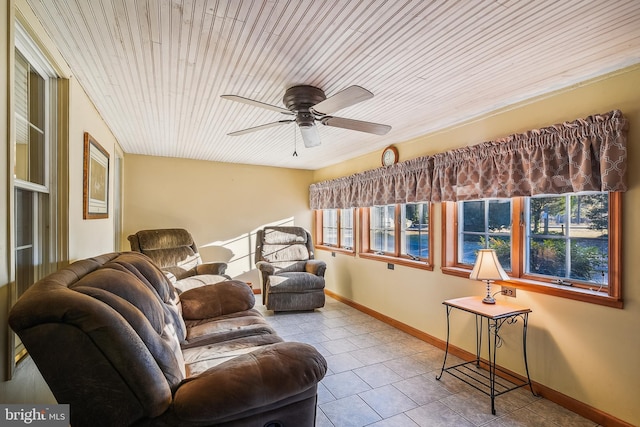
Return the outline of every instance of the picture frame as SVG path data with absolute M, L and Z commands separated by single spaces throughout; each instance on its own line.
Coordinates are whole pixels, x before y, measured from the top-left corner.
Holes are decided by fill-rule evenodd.
M 84 132 L 84 139 L 83 198 L 83 219 L 95 219 L 108 218 L 109 200 L 109 154 L 88 132 Z

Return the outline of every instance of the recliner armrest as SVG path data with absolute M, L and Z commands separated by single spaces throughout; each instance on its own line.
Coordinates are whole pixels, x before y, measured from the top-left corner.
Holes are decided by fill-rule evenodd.
M 244 282 L 236 280 L 227 280 L 222 282 L 190 289 L 181 293 L 179 296 L 181 302 L 183 318 L 187 320 L 200 320 L 248 310 L 254 307 L 255 303 L 255 297 L 251 288 Z
M 323 260 L 311 259 L 306 262 L 305 269 L 306 272 L 314 274 L 318 276 L 324 277 L 326 269 L 326 264 Z
M 196 266 L 195 273 L 198 275 L 209 274 L 218 275 L 222 275 L 231 278 L 225 274 L 226 268 L 227 268 L 227 264 L 223 262 L 209 262 L 207 263 L 200 264 Z
M 267 273 L 265 274 L 269 275 L 275 274 L 275 266 L 265 261 L 258 261 L 255 266 L 263 273 Z
M 248 354 L 242 355 L 214 367 L 195 377 L 186 379 L 176 390 L 170 414 L 164 414 L 186 423 L 199 423 L 203 425 L 215 424 L 218 420 L 270 405 L 296 395 L 316 386 L 326 373 L 327 368 L 326 359 L 311 345 L 293 342 L 284 342 L 265 346 Z

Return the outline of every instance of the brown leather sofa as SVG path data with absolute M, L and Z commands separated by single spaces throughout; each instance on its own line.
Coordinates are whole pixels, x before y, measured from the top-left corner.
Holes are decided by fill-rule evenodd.
M 36 282 L 21 297 L 10 311 L 9 324 L 19 336 L 58 401 L 70 404 L 72 426 L 313 426 L 315 422 L 317 384 L 324 376 L 327 368 L 325 359 L 311 345 L 283 341 L 254 307 L 254 294 L 244 282 L 229 280 L 188 290 L 178 296 L 170 281 L 147 256 L 134 252 L 107 254 L 76 262 Z

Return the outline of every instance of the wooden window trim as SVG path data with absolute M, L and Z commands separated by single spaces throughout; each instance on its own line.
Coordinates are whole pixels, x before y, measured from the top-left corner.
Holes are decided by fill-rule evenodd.
M 323 244 L 323 209 L 318 209 L 314 211 L 314 242 L 317 243 L 313 246 L 318 250 L 328 251 L 332 252 L 355 256 L 356 250 L 355 246 L 356 242 L 356 209 L 351 210 L 353 217 L 352 222 L 354 225 L 354 246 L 350 249 L 340 247 L 341 236 L 342 230 L 340 226 L 340 216 L 341 214 L 340 209 L 337 209 L 338 213 L 337 218 L 337 226 L 338 234 L 337 239 L 338 245 L 335 246 Z
M 497 281 L 496 285 L 505 284 L 528 291 L 617 308 L 623 308 L 622 283 L 622 192 L 610 192 L 609 197 L 609 276 L 608 295 L 586 289 L 575 287 L 571 289 L 542 280 L 538 276 L 525 275 L 523 250 L 525 241 L 525 225 L 519 213 L 524 212 L 524 198 L 512 198 L 512 208 L 514 223 L 512 229 L 512 269 L 509 281 L 503 282 Z M 457 233 L 458 227 L 457 202 L 443 202 L 441 206 L 442 212 L 442 265 L 441 270 L 445 274 L 468 278 L 473 266 L 457 263 L 458 244 Z
M 371 249 L 370 240 L 370 208 L 360 208 L 360 225 L 359 229 L 360 241 L 360 250 L 358 254 L 360 258 L 400 265 L 424 270 L 433 271 L 433 217 L 434 207 L 433 203 L 429 203 L 429 257 L 415 260 L 406 255 L 401 255 L 401 241 L 400 237 L 401 229 L 400 225 L 401 209 L 401 204 L 395 204 L 395 228 L 394 253 L 389 253 L 377 254 Z

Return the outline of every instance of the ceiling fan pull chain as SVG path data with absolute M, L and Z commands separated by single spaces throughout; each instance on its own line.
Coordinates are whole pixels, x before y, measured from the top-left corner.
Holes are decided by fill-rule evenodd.
M 293 157 L 297 157 L 298 156 L 297 151 L 297 135 L 296 128 L 295 126 L 293 127 L 294 131 L 294 148 Z

